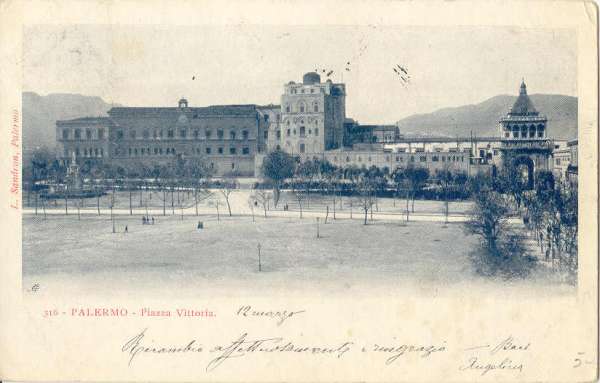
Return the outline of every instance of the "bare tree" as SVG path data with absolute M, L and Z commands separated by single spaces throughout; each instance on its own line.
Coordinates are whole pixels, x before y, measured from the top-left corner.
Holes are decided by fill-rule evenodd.
M 373 208 L 375 201 L 375 189 L 374 185 L 369 178 L 363 176 L 356 185 L 357 201 L 364 213 L 364 225 L 367 225 L 368 214 Z
M 260 205 L 264 212 L 264 217 L 267 218 L 267 212 L 270 202 L 273 198 L 272 193 L 268 191 L 261 189 L 256 189 L 250 197 L 253 205 L 256 206 Z
M 293 188 L 293 193 L 296 199 L 299 209 L 299 213 L 301 220 L 303 217 L 303 213 L 304 201 L 307 199 L 308 191 L 306 191 L 302 190 L 302 185 L 303 183 L 302 178 L 296 178 L 292 184 Z
M 229 216 L 231 217 L 232 215 L 230 200 L 232 194 L 238 187 L 238 183 L 236 179 L 232 177 L 227 177 L 221 182 L 219 187 L 219 191 L 224 198 L 228 209 Z

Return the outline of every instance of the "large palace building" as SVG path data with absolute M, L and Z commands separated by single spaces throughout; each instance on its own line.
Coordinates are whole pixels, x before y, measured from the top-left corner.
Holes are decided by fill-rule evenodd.
M 118 107 L 108 110 L 108 117 L 94 118 L 83 118 L 65 121 L 57 121 L 58 153 L 64 160 L 68 160 L 74 153 L 77 160 L 108 161 L 125 166 L 142 162 L 148 165 L 164 163 L 178 157 L 202 157 L 219 174 L 229 173 L 243 175 L 254 175 L 254 155 L 266 151 L 266 139 L 268 132 L 270 114 L 255 105 L 237 105 L 198 107 L 189 107 L 186 99 L 180 99 L 177 107 Z
M 279 105 L 222 105 L 192 108 L 183 97 L 175 107 L 116 107 L 108 110 L 108 117 L 88 117 L 56 122 L 57 145 L 58 157 L 67 164 L 74 156 L 77 162 L 107 161 L 121 166 L 134 166 L 141 163 L 147 166 L 168 162 L 176 158 L 202 158 L 218 175 L 258 176 L 264 156 L 270 151 L 279 149 L 300 157 L 325 159 L 339 166 L 376 166 L 391 169 L 411 165 L 427 167 L 431 171 L 446 168 L 468 172 L 490 171 L 500 163 L 502 156 L 509 152 L 520 158 L 531 174 L 538 169 L 548 169 L 553 149 L 559 149 L 560 145 L 546 137 L 546 118 L 538 113 L 527 94 L 525 83 L 521 84 L 520 95 L 508 115 L 500 120 L 500 134 L 496 137 L 457 137 L 403 138 L 396 125 L 362 125 L 345 115 L 346 86 L 329 80 L 322 82 L 318 73 L 311 72 L 304 74 L 302 83 L 289 82 L 285 84 Z

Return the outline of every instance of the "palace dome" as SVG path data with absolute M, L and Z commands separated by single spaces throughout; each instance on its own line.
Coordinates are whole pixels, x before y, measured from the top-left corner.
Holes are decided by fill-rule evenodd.
M 321 80 L 320 75 L 315 72 L 309 72 L 303 75 L 303 84 L 307 85 L 316 84 L 320 83 Z
M 521 83 L 519 95 L 517 99 L 513 105 L 509 114 L 511 115 L 526 116 L 538 115 L 538 112 L 527 94 L 526 85 L 524 81 Z

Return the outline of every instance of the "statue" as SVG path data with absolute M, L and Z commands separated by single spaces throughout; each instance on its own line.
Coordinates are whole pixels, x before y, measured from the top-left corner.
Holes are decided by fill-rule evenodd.
M 80 192 L 82 185 L 79 172 L 79 166 L 77 165 L 75 152 L 72 152 L 72 158 L 70 163 L 67 169 L 67 177 L 66 182 L 68 190 L 72 193 L 75 192 Z

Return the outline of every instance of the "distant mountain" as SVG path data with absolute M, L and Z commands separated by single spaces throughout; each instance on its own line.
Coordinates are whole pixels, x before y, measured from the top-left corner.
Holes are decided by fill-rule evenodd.
M 111 107 L 120 105 L 107 104 L 100 97 L 92 96 L 86 96 L 78 94 L 66 94 L 60 93 L 41 96 L 33 92 L 23 92 L 22 96 L 23 146 L 24 150 L 27 151 L 39 146 L 45 146 L 54 150 L 56 138 L 55 126 L 56 120 L 68 119 L 91 116 L 107 116 L 107 112 Z
M 442 109 L 426 114 L 416 114 L 400 120 L 398 124 L 401 133 L 405 135 L 428 136 L 469 136 L 471 131 L 478 136 L 498 136 L 498 120 L 507 114 L 517 97 L 508 95 L 498 95 L 478 104 Z M 564 139 L 572 139 L 577 137 L 577 117 L 578 109 L 576 97 L 560 95 L 532 94 L 530 98 L 537 110 L 548 117 L 548 137 Z

